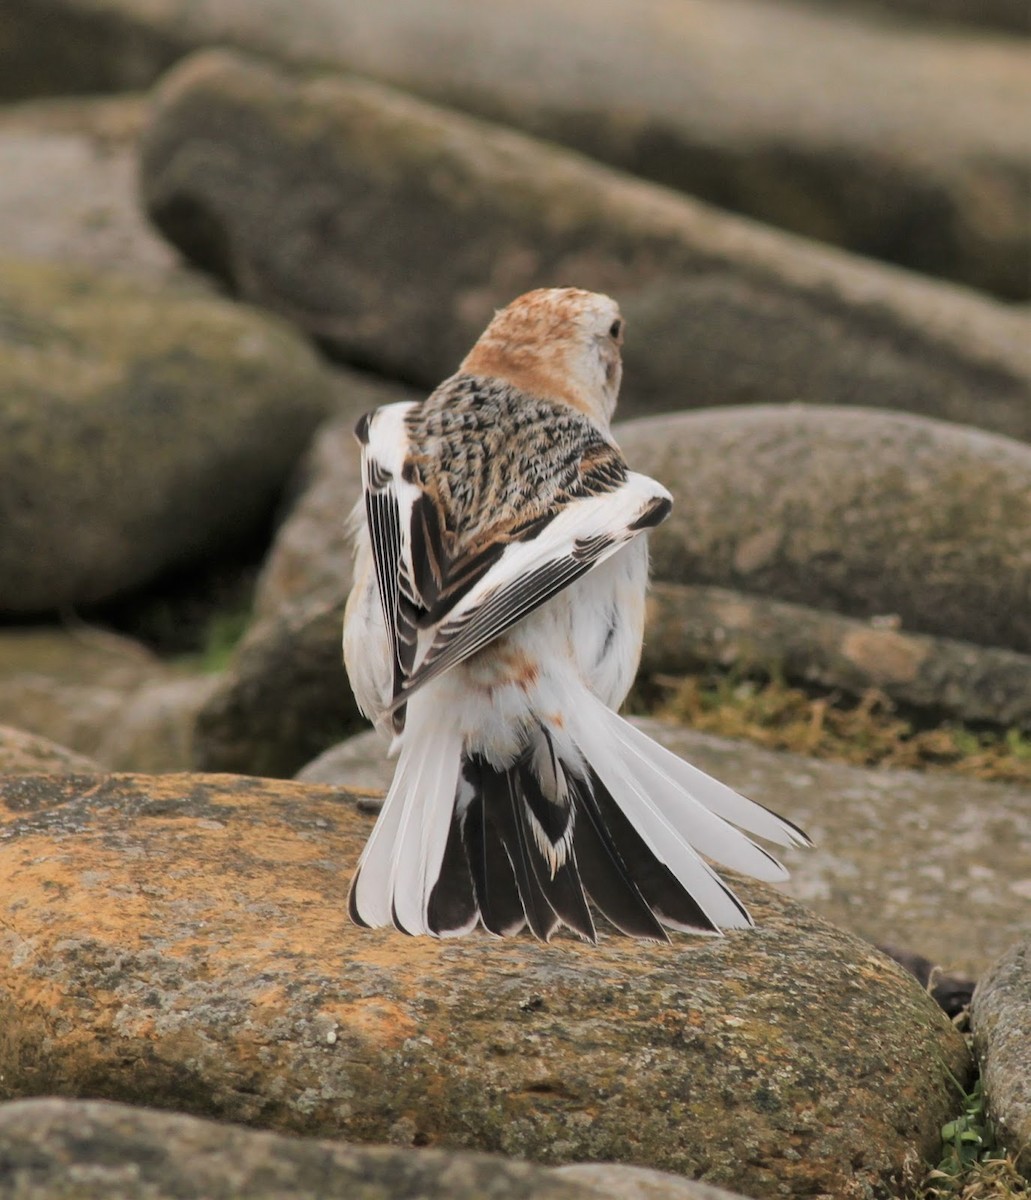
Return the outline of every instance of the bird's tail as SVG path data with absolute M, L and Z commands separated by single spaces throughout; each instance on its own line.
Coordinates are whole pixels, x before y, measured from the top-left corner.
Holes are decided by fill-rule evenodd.
M 398 767 L 381 815 L 361 859 L 351 890 L 350 913 L 360 925 L 392 925 L 408 933 L 457 937 L 481 923 L 495 935 L 512 935 L 526 925 L 544 941 L 563 923 L 587 940 L 597 940 L 590 902 L 612 926 L 631 936 L 665 940 L 668 929 L 711 933 L 752 924 L 745 908 L 707 860 L 769 882 L 787 878 L 785 868 L 743 831 L 783 846 L 809 844 L 806 835 L 787 821 L 687 764 L 618 716 L 585 690 L 559 730 L 543 724 L 529 733 L 526 748 L 517 760 L 501 768 L 463 747 L 459 734 L 442 734 L 439 719 L 413 699 Z

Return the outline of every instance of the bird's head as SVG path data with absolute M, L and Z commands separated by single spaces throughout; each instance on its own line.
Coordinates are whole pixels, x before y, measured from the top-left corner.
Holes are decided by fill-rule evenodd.
M 616 405 L 622 374 L 621 353 L 624 325 L 617 303 L 607 296 L 575 288 L 552 288 L 529 291 L 498 312 L 461 365 L 461 372 L 504 379 L 527 392 L 567 403 L 607 428 Z

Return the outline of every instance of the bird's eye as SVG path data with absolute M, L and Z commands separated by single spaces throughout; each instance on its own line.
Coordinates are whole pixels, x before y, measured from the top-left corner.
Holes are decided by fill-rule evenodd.
M 616 318 L 610 327 L 609 332 L 610 337 L 618 341 L 623 329 L 623 320 Z

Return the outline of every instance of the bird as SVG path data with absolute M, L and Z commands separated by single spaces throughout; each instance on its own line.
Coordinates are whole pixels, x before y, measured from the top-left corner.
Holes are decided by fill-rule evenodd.
M 755 923 L 712 862 L 769 882 L 786 878 L 785 868 L 749 834 L 783 847 L 811 844 L 800 828 L 686 763 L 617 714 L 640 664 L 648 573 L 648 533 L 669 516 L 673 498 L 662 484 L 629 469 L 610 429 L 621 382 L 625 323 L 616 302 L 606 295 L 566 286 L 531 290 L 498 311 L 454 373 L 425 399 L 387 404 L 360 418 L 355 431 L 361 449 L 363 493 L 353 516 L 356 563 L 344 620 L 344 660 L 357 705 L 390 740 L 398 765 L 350 885 L 348 912 L 355 924 L 443 938 L 483 929 L 502 938 L 526 930 L 545 943 L 562 927 L 590 944 L 603 932 L 662 942 L 674 931 L 715 935 Z

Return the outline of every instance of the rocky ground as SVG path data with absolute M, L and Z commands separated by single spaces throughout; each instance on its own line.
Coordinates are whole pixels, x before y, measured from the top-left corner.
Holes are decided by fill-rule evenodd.
M 132 0 L 9 0 L 0 16 L 0 1148 L 4 1196 L 118 1198 L 343 1196 L 682 1200 L 1019 1195 L 1031 1164 L 1031 249 L 1026 11 L 1010 0 L 712 0 L 496 5 L 435 0 L 381 6 L 306 0 L 161 5 Z M 693 715 L 707 731 L 645 719 L 649 732 L 695 763 L 806 827 L 817 847 L 787 855 L 793 878 L 778 890 L 742 881 L 758 930 L 664 946 L 472 938 L 442 945 L 348 925 L 345 888 L 391 769 L 359 715 L 340 660 L 340 620 L 351 577 L 344 521 L 360 490 L 353 421 L 372 406 L 422 393 L 450 373 L 495 308 L 532 286 L 568 283 L 611 292 L 629 319 L 618 438 L 631 464 L 665 482 L 677 504 L 652 541 L 654 577 L 636 710 Z M 704 688 L 713 682 L 729 712 L 766 685 L 796 690 L 809 726 L 772 749 L 732 738 Z M 936 770 L 876 766 L 867 723 L 844 722 L 848 762 L 834 761 L 820 732 L 836 713 L 887 713 L 925 749 L 904 761 Z M 999 748 L 990 781 L 959 774 L 942 738 L 971 760 Z

